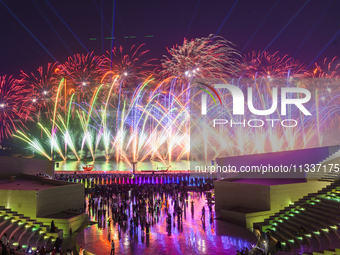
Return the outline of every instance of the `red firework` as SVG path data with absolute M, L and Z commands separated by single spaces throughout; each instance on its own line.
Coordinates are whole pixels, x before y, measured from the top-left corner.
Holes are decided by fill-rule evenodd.
M 326 106 L 332 109 L 332 108 L 336 109 L 338 106 L 340 101 L 339 94 L 340 89 L 339 86 L 339 82 L 340 64 L 338 59 L 335 57 L 329 61 L 326 57 L 322 64 L 315 63 L 315 68 L 311 71 L 307 72 L 307 78 L 302 86 L 305 87 L 311 91 L 315 91 L 317 93 L 319 100 L 319 105 Z M 332 121 L 333 124 L 337 123 L 338 117 Z
M 28 119 L 31 119 L 30 114 L 32 108 L 30 103 L 28 97 L 30 90 L 27 88 L 17 80 L 16 80 L 11 76 L 7 77 L 6 75 L 4 76 L 0 76 L 0 135 L 0 142 L 2 138 L 11 136 L 17 129 L 21 129 L 26 128 L 24 124 Z
M 93 52 L 86 54 L 76 54 L 73 56 L 68 57 L 68 61 L 64 64 L 60 65 L 59 78 L 64 77 L 67 82 L 67 93 L 70 94 L 74 92 L 76 93 L 79 100 L 81 101 L 91 97 L 92 93 L 99 84 L 101 78 L 103 74 L 102 61 L 102 57 L 93 55 Z
M 174 76 L 178 78 L 182 81 L 190 80 L 192 77 L 216 79 L 217 78 L 225 78 L 235 74 L 235 57 L 239 56 L 238 52 L 234 49 L 234 45 L 230 42 L 219 36 L 210 35 L 209 37 L 198 38 L 190 40 L 185 39 L 182 46 L 177 45 L 170 49 L 167 49 L 170 56 L 164 56 L 162 66 L 163 70 L 160 72 L 163 77 L 167 77 Z
M 321 65 L 316 63 L 315 62 L 315 67 L 312 71 L 308 72 L 308 73 L 307 77 L 318 78 L 339 78 L 340 74 L 340 61 L 336 58 L 338 57 L 334 57 L 333 59 L 329 61 L 326 57 Z
M 289 75 L 295 77 L 301 77 L 305 75 L 305 69 L 303 64 L 287 55 L 280 57 L 278 52 L 271 54 L 268 52 L 257 52 L 253 51 L 245 55 L 242 59 L 237 61 L 237 63 L 239 70 L 239 76 L 244 78 L 265 77 L 285 78 Z
M 144 62 L 142 59 L 149 50 L 140 51 L 145 44 L 141 44 L 142 45 L 138 46 L 133 45 L 130 49 L 129 54 L 124 54 L 122 45 L 118 48 L 115 47 L 111 52 L 107 51 L 104 57 L 104 61 L 105 71 L 110 73 L 106 78 L 104 82 L 111 82 L 113 76 L 118 75 L 121 83 L 121 87 L 125 89 L 128 88 L 135 88 L 141 82 L 146 78 L 153 73 L 152 68 L 156 66 L 152 62 L 156 59 L 146 59 Z
M 32 73 L 28 74 L 21 71 L 21 75 L 22 79 L 21 82 L 31 90 L 29 97 L 31 101 L 33 106 L 35 107 L 36 112 L 39 117 L 42 111 L 44 115 L 49 116 L 53 108 L 56 89 L 56 87 L 58 84 L 58 78 L 57 80 L 58 75 L 56 71 L 58 67 L 58 63 L 48 63 L 46 70 L 42 66 L 37 69 L 38 73 Z

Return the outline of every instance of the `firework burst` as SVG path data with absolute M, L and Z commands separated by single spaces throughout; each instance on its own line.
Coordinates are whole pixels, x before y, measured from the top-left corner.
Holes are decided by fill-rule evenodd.
M 144 45 L 137 46 L 133 45 L 130 49 L 129 54 L 124 54 L 122 45 L 118 48 L 115 47 L 111 52 L 107 51 L 104 60 L 104 65 L 107 72 L 104 82 L 108 82 L 111 83 L 114 79 L 117 74 L 120 78 L 120 86 L 123 88 L 135 88 L 137 83 L 138 84 L 141 82 L 151 74 L 152 74 L 152 69 L 156 65 L 152 63 L 156 59 L 148 59 L 142 62 L 142 60 L 149 51 L 150 50 L 141 50 Z
M 338 78 L 340 73 L 340 63 L 336 56 L 333 59 L 329 60 L 326 57 L 324 60 L 322 64 L 315 63 L 315 68 L 307 73 L 307 77 L 316 78 Z
M 92 93 L 98 85 L 103 74 L 102 61 L 102 56 L 94 56 L 93 52 L 85 54 L 76 54 L 72 56 L 68 57 L 68 61 L 59 67 L 60 68 L 59 77 L 64 77 L 67 81 L 65 86 L 67 94 L 76 93 L 81 102 L 82 99 L 91 97 Z
M 287 55 L 281 57 L 277 51 L 273 54 L 266 52 L 257 52 L 253 51 L 245 55 L 241 59 L 237 61 L 237 65 L 239 69 L 239 76 L 245 78 L 264 77 L 268 78 L 272 77 L 279 78 L 284 78 L 288 76 L 293 77 L 301 77 L 305 75 L 305 69 L 303 64 Z
M 31 118 L 30 113 L 32 109 L 32 105 L 28 98 L 30 90 L 26 88 L 23 84 L 21 84 L 11 76 L 7 77 L 6 75 L 4 76 L 0 76 L 0 138 L 0 142 L 2 138 L 11 136 L 16 130 L 25 128 L 24 122 Z
M 176 76 L 181 81 L 189 81 L 192 77 L 213 79 L 220 78 L 224 78 L 235 74 L 235 57 L 239 56 L 232 43 L 219 36 L 210 35 L 209 37 L 198 38 L 190 40 L 185 39 L 182 46 L 177 45 L 170 49 L 168 49 L 169 56 L 164 56 L 162 66 L 163 70 L 159 73 L 164 77 Z
M 22 78 L 21 83 L 25 85 L 31 91 L 30 95 L 30 99 L 39 117 L 43 111 L 43 115 L 50 117 L 51 110 L 53 107 L 56 88 L 57 82 L 57 74 L 55 71 L 59 65 L 56 63 L 49 63 L 45 69 L 42 66 L 37 69 L 38 73 L 32 73 L 28 74 L 22 71 L 21 72 L 21 76 Z

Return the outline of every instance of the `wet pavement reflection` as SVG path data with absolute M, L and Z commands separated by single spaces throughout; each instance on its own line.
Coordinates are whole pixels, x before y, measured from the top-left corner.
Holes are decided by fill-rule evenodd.
M 113 202 L 119 207 L 122 197 L 113 195 L 113 199 L 106 202 L 101 197 L 93 199 L 90 207 L 88 207 L 90 195 L 86 197 L 86 207 L 92 221 L 96 221 L 97 223 L 87 228 L 77 236 L 77 241 L 78 245 L 83 247 L 85 250 L 94 254 L 109 254 L 111 250 L 111 240 L 114 240 L 115 246 L 115 254 L 236 254 L 237 250 L 248 247 L 250 250 L 252 245 L 256 244 L 256 239 L 253 233 L 239 226 L 214 219 L 215 215 L 213 203 L 208 205 L 205 194 L 201 192 L 188 192 L 182 204 L 180 199 L 173 199 L 177 196 L 169 196 L 168 199 L 161 199 L 159 192 L 155 196 L 154 201 L 161 201 L 158 208 L 153 211 L 148 208 L 145 213 L 145 222 L 149 222 L 149 231 L 146 224 L 134 223 L 133 220 L 136 209 L 132 206 L 136 204 L 136 197 L 128 199 L 129 203 L 126 207 L 127 221 L 122 221 L 113 215 L 112 210 Z M 175 208 L 182 208 L 182 212 L 177 210 L 175 213 Z M 146 197 L 145 199 L 146 205 L 150 202 Z M 104 210 L 98 210 L 99 207 Z

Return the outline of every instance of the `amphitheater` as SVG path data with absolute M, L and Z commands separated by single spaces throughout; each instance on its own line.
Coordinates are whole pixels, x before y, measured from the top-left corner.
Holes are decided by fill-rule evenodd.
M 249 177 L 245 178 L 223 179 L 215 182 L 216 208 L 221 218 L 247 228 L 255 232 L 258 230 L 269 239 L 269 246 L 268 253 L 273 254 L 340 254 L 340 172 L 335 166 L 340 166 L 340 151 L 338 146 L 277 153 L 258 156 L 252 156 L 242 160 L 238 157 L 220 159 L 220 165 L 224 159 L 229 163 L 234 164 L 245 162 L 254 165 L 260 161 L 265 163 L 278 161 L 282 162 L 283 157 L 287 163 L 300 164 L 304 163 L 313 164 L 319 164 L 327 171 L 310 171 L 305 173 L 305 178 L 291 179 L 283 178 L 253 179 Z M 259 238 L 258 246 L 264 248 L 265 243 L 264 239 Z M 279 240 L 282 250 L 277 252 L 276 244 Z M 231 192 L 237 188 L 238 192 Z

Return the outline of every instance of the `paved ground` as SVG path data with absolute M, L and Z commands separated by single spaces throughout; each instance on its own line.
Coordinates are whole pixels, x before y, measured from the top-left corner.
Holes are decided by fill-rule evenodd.
M 154 223 L 150 228 L 150 234 L 146 235 L 140 228 L 131 235 L 128 226 L 120 228 L 117 223 L 108 228 L 105 220 L 101 225 L 98 224 L 88 227 L 77 236 L 77 243 L 85 248 L 85 250 L 97 255 L 106 254 L 110 254 L 110 243 L 113 238 L 115 245 L 115 254 L 160 254 L 164 255 L 169 254 L 236 254 L 237 250 L 256 244 L 256 239 L 253 233 L 241 227 L 228 223 L 212 219 L 206 205 L 205 221 L 201 221 L 201 210 L 205 202 L 204 196 L 199 193 L 190 193 L 188 201 L 194 200 L 194 211 L 191 210 L 191 205 L 187 205 L 185 212 L 183 214 L 183 223 L 179 224 L 177 219 L 172 221 L 172 227 L 166 225 L 166 216 L 163 209 L 160 216 L 154 218 Z M 97 219 L 95 214 L 91 216 L 93 220 Z

